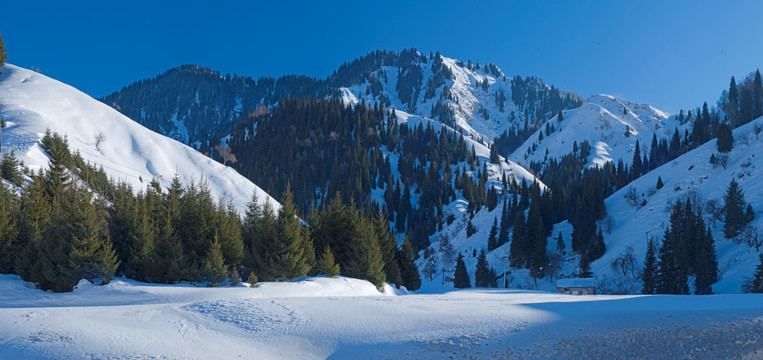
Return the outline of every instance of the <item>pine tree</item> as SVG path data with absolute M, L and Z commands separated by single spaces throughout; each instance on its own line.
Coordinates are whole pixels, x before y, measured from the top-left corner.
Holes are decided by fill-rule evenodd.
M 398 286 L 402 285 L 402 279 L 399 264 L 397 257 L 397 243 L 395 238 L 389 231 L 390 227 L 387 221 L 383 215 L 379 213 L 374 221 L 375 230 L 384 264 L 384 272 L 386 275 L 386 281 L 395 285 Z
M 1 178 L 11 182 L 16 186 L 20 186 L 24 184 L 24 180 L 22 175 L 19 169 L 21 163 L 17 158 L 13 149 L 11 151 L 3 154 L 0 163 L 0 176 Z
M 726 153 L 730 152 L 733 147 L 734 138 L 732 133 L 731 128 L 728 123 L 725 121 L 720 124 L 718 128 L 717 141 L 717 147 L 719 152 Z
M 214 240 L 210 245 L 206 256 L 205 267 L 205 280 L 210 282 L 212 286 L 216 286 L 222 283 L 226 278 L 228 273 L 225 264 L 225 262 L 221 248 L 221 246 L 216 233 L 214 239 Z
M 510 217 L 508 205 L 505 199 L 504 202 L 499 234 L 497 240 L 497 245 L 501 246 L 508 243 L 509 237 L 509 229 L 511 225 L 510 221 L 513 221 Z
M 419 272 L 415 262 L 415 255 L 412 246 L 406 235 L 403 245 L 398 254 L 398 259 L 400 263 L 400 267 L 403 284 L 408 290 L 417 290 L 421 285 L 421 281 Z
M 760 262 L 757 266 L 754 274 L 752 279 L 750 279 L 747 291 L 745 292 L 752 293 L 763 293 L 763 252 L 760 255 Z
M 463 260 L 463 256 L 460 252 L 457 258 L 457 262 L 454 275 L 454 288 L 467 288 L 471 287 L 471 285 L 468 273 L 465 264 Z
M 558 253 L 560 254 L 564 254 L 565 252 L 565 244 L 563 238 L 562 232 L 560 231 L 558 235 L 557 240 L 556 248 Z
M 15 216 L 19 213 L 17 197 L 9 191 L 4 184 L 0 183 L 0 273 L 9 273 L 12 269 L 16 255 L 17 248 L 15 249 L 19 232 Z
M 7 59 L 7 55 L 1 33 L 0 36 L 0 75 L 2 72 L 2 67 L 5 63 Z
M 655 278 L 657 271 L 657 266 L 656 251 L 654 241 L 650 239 L 647 245 L 647 249 L 644 262 L 644 266 L 642 274 L 642 284 L 643 282 L 642 291 L 643 294 L 655 294 L 656 290 L 655 282 Z
M 275 226 L 275 239 L 274 248 L 275 252 L 272 256 L 271 268 L 269 272 L 277 277 L 289 279 L 295 278 L 306 274 L 312 267 L 306 255 L 309 251 L 306 246 L 312 246 L 309 241 L 306 241 L 294 207 L 293 196 L 288 184 L 283 196 L 282 206 L 278 213 Z
M 485 249 L 481 249 L 479 254 L 477 260 L 475 271 L 475 287 L 490 287 L 490 272 L 489 265 L 486 258 L 486 254 L 484 250 Z
M 753 114 L 752 118 L 756 119 L 763 116 L 763 83 L 761 79 L 760 71 L 756 70 L 753 82 Z
M 656 189 L 661 189 L 664 185 L 663 180 L 662 182 L 661 176 L 658 176 L 657 184 L 656 185 Z
M 512 267 L 520 268 L 525 266 L 525 254 L 524 250 L 527 239 L 526 225 L 523 211 L 518 211 L 515 216 L 512 232 L 512 238 L 510 246 L 510 262 Z
M 488 251 L 492 251 L 498 247 L 497 238 L 497 231 L 498 233 L 497 224 L 497 218 L 494 218 L 494 222 L 490 230 L 487 242 L 487 247 Z
M 735 179 L 732 179 L 727 188 L 723 198 L 724 200 L 724 214 L 725 212 L 724 235 L 728 238 L 732 238 L 736 237 L 747 223 L 747 217 L 744 213 L 745 202 L 743 193 Z
M 340 265 L 335 262 L 334 255 L 331 250 L 330 246 L 326 246 L 316 266 L 318 272 L 323 274 L 329 277 L 334 277 L 340 274 Z
M 473 235 L 478 232 L 477 228 L 475 227 L 469 218 L 466 229 L 466 234 L 467 238 L 471 237 Z
M 591 270 L 591 265 L 590 261 L 588 257 L 584 252 L 580 257 L 578 266 L 579 270 L 578 277 L 583 278 L 589 278 L 593 277 L 593 274 Z
M 631 169 L 632 170 L 631 179 L 636 179 L 642 175 L 642 161 L 640 153 L 640 149 L 639 140 L 637 140 L 635 145 Z
M 695 294 L 700 295 L 713 294 L 712 285 L 717 281 L 718 265 L 714 241 L 709 227 L 704 228 L 704 222 L 700 213 L 698 216 L 698 232 L 695 241 L 697 247 L 694 258 L 695 262 L 694 266 L 695 280 Z

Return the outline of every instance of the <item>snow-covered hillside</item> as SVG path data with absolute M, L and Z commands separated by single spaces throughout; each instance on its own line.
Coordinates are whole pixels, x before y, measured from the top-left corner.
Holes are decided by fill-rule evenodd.
M 714 201 L 722 207 L 724 192 L 733 178 L 737 181 L 744 192 L 746 201 L 751 203 L 757 216 L 751 225 L 758 229 L 763 229 L 763 151 L 763 133 L 759 133 L 763 125 L 763 117 L 734 130 L 734 147 L 728 155 L 726 166 L 710 164 L 710 158 L 714 154 L 720 158 L 715 139 L 648 173 L 606 199 L 607 213 L 616 220 L 611 234 L 604 235 L 607 251 L 603 257 L 592 264 L 593 273 L 614 275 L 610 265 L 612 260 L 623 253 L 628 246 L 634 247 L 639 267 L 643 263 L 648 235 L 661 240 L 669 220 L 671 203 L 688 195 L 695 194 L 705 201 Z M 739 244 L 723 237 L 723 220 L 717 221 L 705 210 L 706 223 L 712 226 L 719 266 L 719 282 L 712 287 L 715 293 L 738 293 L 745 278 L 751 277 L 758 262 L 758 251 L 743 242 Z M 626 195 L 633 188 L 637 196 L 636 202 L 627 200 Z M 664 181 L 664 188 L 656 189 L 658 176 Z M 645 206 L 639 206 L 642 201 L 646 202 Z
M 545 102 L 561 106 L 564 101 L 576 104 L 580 103 L 576 95 L 558 92 L 538 79 L 530 78 L 521 84 L 510 76 L 505 75 L 498 67 L 492 64 L 483 65 L 467 63 L 437 54 L 429 57 L 414 50 L 415 54 L 408 54 L 409 61 L 402 61 L 390 66 L 381 66 L 377 69 L 370 69 L 370 75 L 363 83 L 345 84 L 338 89 L 343 101 L 348 104 L 364 101 L 369 104 L 380 102 L 388 107 L 439 120 L 476 138 L 491 142 L 497 136 L 513 127 L 521 127 L 525 121 L 545 121 L 545 114 L 528 110 L 533 109 L 539 110 L 550 105 Z M 513 89 L 524 91 L 533 95 L 513 94 Z M 445 114 L 440 107 L 448 108 L 449 114 Z
M 285 359 L 371 359 L 512 358 L 557 359 L 626 357 L 631 358 L 671 359 L 691 354 L 697 358 L 759 358 L 763 351 L 763 295 L 663 296 L 575 296 L 515 290 L 467 290 L 439 294 L 401 295 L 388 288 L 381 294 L 366 280 L 314 278 L 285 283 L 265 283 L 252 287 L 198 288 L 179 285 L 150 285 L 122 279 L 97 287 L 83 281 L 73 293 L 55 294 L 33 289 L 14 275 L 0 275 L 0 359 L 227 359 L 240 358 Z
M 2 152 L 14 150 L 19 158 L 33 171 L 47 167 L 48 158 L 40 149 L 39 142 L 47 129 L 67 136 L 71 151 L 79 151 L 85 160 L 102 167 L 110 177 L 130 184 L 136 189 L 144 189 L 152 178 L 156 178 L 166 188 L 176 173 L 184 183 L 206 181 L 213 198 L 232 203 L 242 213 L 255 190 L 261 202 L 267 200 L 277 207 L 277 203 L 258 187 L 232 169 L 216 162 L 187 146 L 147 129 L 108 106 L 67 85 L 32 71 L 6 64 L 0 77 L 0 117 L 6 121 L 6 127 L 2 132 Z M 97 147 L 96 140 L 102 133 L 103 139 Z
M 532 161 L 543 162 L 545 158 L 559 158 L 570 153 L 576 141 L 579 147 L 583 141 L 588 141 L 591 147 L 591 151 L 588 161 L 589 166 L 600 166 L 610 161 L 616 162 L 621 159 L 627 164 L 631 164 L 636 141 L 639 140 L 641 154 L 648 154 L 653 135 L 656 134 L 658 139 L 669 138 L 677 127 L 682 136 L 685 125 L 681 125 L 676 118 L 649 105 L 635 103 L 608 95 L 601 94 L 592 96 L 579 108 L 562 111 L 562 122 L 558 120 L 558 115 L 548 121 L 548 127 L 542 126 L 520 147 L 508 158 L 526 166 Z M 547 129 L 553 126 L 554 130 L 549 133 Z

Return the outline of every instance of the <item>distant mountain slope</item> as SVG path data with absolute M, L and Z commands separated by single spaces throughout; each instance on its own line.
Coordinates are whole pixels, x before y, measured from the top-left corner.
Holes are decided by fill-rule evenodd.
M 571 152 L 575 142 L 579 148 L 583 141 L 587 141 L 591 147 L 588 164 L 600 166 L 610 161 L 616 162 L 621 159 L 627 164 L 631 164 L 636 141 L 639 140 L 641 156 L 648 153 L 653 135 L 657 134 L 657 139 L 669 138 L 677 127 L 681 134 L 688 125 L 683 125 L 674 117 L 649 105 L 638 104 L 608 95 L 601 94 L 590 97 L 580 108 L 562 111 L 562 120 L 555 116 L 526 140 L 524 144 L 510 155 L 509 159 L 527 166 L 532 162 L 543 162 L 548 158 L 559 158 Z
M 670 204 L 690 194 L 695 194 L 704 201 L 714 201 L 722 206 L 725 191 L 732 178 L 737 181 L 744 192 L 746 201 L 751 203 L 757 216 L 751 225 L 758 229 L 763 228 L 763 191 L 763 133 L 759 133 L 763 126 L 763 117 L 734 130 L 734 147 L 728 155 L 727 166 L 710 164 L 710 158 L 714 153 L 718 158 L 717 141 L 713 140 L 653 170 L 606 199 L 607 212 L 616 220 L 611 234 L 605 236 L 607 251 L 602 258 L 591 265 L 595 274 L 612 274 L 610 263 L 630 245 L 634 248 L 639 268 L 643 263 L 648 235 L 662 240 L 665 226 L 669 225 Z M 758 262 L 758 251 L 743 243 L 739 244 L 723 237 L 723 220 L 714 220 L 707 209 L 704 213 L 707 224 L 713 227 L 712 233 L 715 240 L 719 266 L 719 282 L 712 287 L 716 293 L 738 293 L 745 277 L 751 277 Z M 638 197 L 637 202 L 646 201 L 645 206 L 631 205 L 625 196 L 633 188 Z M 658 190 L 655 185 L 659 176 L 664 183 L 664 187 Z
M 189 147 L 150 130 L 72 87 L 32 71 L 6 64 L 0 77 L 0 115 L 5 121 L 7 126 L 2 132 L 2 152 L 14 150 L 19 158 L 33 171 L 47 166 L 48 159 L 39 146 L 39 142 L 47 129 L 67 136 L 71 151 L 79 151 L 85 160 L 103 167 L 110 177 L 129 183 L 136 189 L 144 189 L 152 178 L 157 178 L 164 187 L 168 186 L 176 173 L 184 183 L 207 181 L 212 196 L 223 201 L 230 201 L 242 212 L 255 189 L 261 202 L 267 199 L 276 206 L 276 201 L 251 182 L 233 170 L 206 157 Z M 104 135 L 103 141 L 96 147 L 96 138 L 100 134 Z
M 558 90 L 536 78 L 508 77 L 495 64 L 481 65 L 443 57 L 439 53 L 426 55 L 413 49 L 400 52 L 377 51 L 342 65 L 327 79 L 315 79 L 303 76 L 289 75 L 275 79 L 266 77 L 257 80 L 247 77 L 223 75 L 215 71 L 193 65 L 185 65 L 168 71 L 154 78 L 139 81 L 101 99 L 105 103 L 149 128 L 207 152 L 230 130 L 233 124 L 246 118 L 247 114 L 262 105 L 272 108 L 284 97 L 338 97 L 349 103 L 364 101 L 369 104 L 378 102 L 384 106 L 435 119 L 455 128 L 459 128 L 476 138 L 492 142 L 493 138 L 512 128 L 523 129 L 526 121 L 532 129 L 560 110 L 578 107 L 583 102 L 578 96 Z

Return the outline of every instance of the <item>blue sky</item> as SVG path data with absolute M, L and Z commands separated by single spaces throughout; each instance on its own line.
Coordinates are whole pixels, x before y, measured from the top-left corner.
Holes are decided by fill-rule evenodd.
M 475 1 L 286 1 L 272 2 L 219 0 L 214 2 L 190 1 L 24 1 L 5 2 L 0 8 L 0 27 L 9 57 L 8 62 L 27 68 L 39 68 L 43 73 L 70 84 L 98 98 L 142 78 L 151 77 L 181 64 L 194 63 L 227 73 L 261 77 L 294 73 L 324 78 L 342 63 L 377 49 L 399 50 L 414 47 L 425 53 L 440 51 L 444 56 L 498 65 L 506 74 L 539 77 L 561 89 L 575 92 L 585 97 L 598 93 L 609 93 L 641 103 L 648 103 L 669 112 L 700 105 L 704 100 L 713 105 L 732 75 L 740 78 L 763 65 L 763 48 L 760 43 L 763 1 L 745 1 Z

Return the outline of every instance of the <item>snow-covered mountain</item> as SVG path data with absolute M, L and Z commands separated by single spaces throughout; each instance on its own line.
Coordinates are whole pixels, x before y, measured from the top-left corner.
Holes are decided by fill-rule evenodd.
M 576 107 L 582 102 L 576 95 L 557 90 L 538 79 L 506 76 L 495 64 L 484 65 L 467 63 L 437 54 L 427 56 L 414 50 L 402 52 L 397 59 L 370 69 L 363 80 L 339 86 L 341 97 L 346 103 L 357 103 L 362 100 L 368 103 L 380 102 L 386 106 L 438 120 L 476 138 L 489 141 L 514 127 L 522 127 L 525 121 L 533 123 L 543 122 L 557 110 Z
M 621 255 L 629 245 L 634 248 L 639 267 L 644 259 L 648 235 L 661 240 L 666 226 L 668 226 L 672 203 L 687 196 L 696 194 L 699 199 L 722 206 L 724 194 L 732 178 L 738 182 L 745 195 L 745 200 L 750 202 L 757 216 L 751 225 L 758 229 L 763 227 L 763 180 L 763 135 L 763 117 L 748 124 L 734 130 L 734 147 L 728 155 L 727 160 L 722 160 L 716 165 L 710 163 L 711 156 L 722 157 L 717 151 L 717 141 L 713 140 L 653 170 L 606 199 L 607 212 L 615 221 L 611 234 L 604 235 L 607 251 L 602 258 L 592 264 L 593 273 L 615 275 L 610 265 L 613 259 Z M 712 214 L 705 209 L 704 214 L 707 224 L 711 226 L 719 264 L 719 282 L 712 287 L 715 293 L 738 293 L 745 278 L 751 277 L 758 262 L 758 251 L 744 242 L 738 243 L 723 237 L 723 219 L 714 219 Z M 625 196 L 633 188 L 638 201 L 631 201 Z M 656 189 L 658 176 L 664 183 L 664 187 Z
M 39 143 L 47 129 L 65 135 L 73 152 L 78 151 L 85 160 L 102 167 L 110 177 L 131 184 L 134 189 L 144 189 L 152 178 L 158 179 L 162 186 L 168 186 L 176 173 L 184 183 L 206 181 L 213 197 L 226 202 L 230 201 L 242 214 L 254 190 L 261 201 L 269 201 L 277 207 L 278 203 L 258 187 L 232 169 L 212 160 L 186 145 L 156 133 L 133 121 L 111 108 L 72 87 L 32 71 L 6 64 L 0 77 L 0 117 L 6 121 L 6 127 L 2 131 L 2 152 L 14 150 L 19 158 L 33 171 L 47 167 L 48 157 L 41 149 Z M 103 140 L 96 147 L 96 138 L 103 134 Z
M 284 97 L 330 97 L 341 98 L 347 103 L 365 102 L 369 104 L 378 103 L 386 107 L 437 120 L 488 142 L 512 127 L 522 129 L 527 121 L 531 126 L 541 123 L 562 109 L 576 108 L 583 100 L 574 94 L 561 91 L 534 77 L 508 76 L 494 64 L 482 65 L 444 57 L 438 53 L 426 55 L 414 49 L 398 52 L 376 51 L 342 65 L 324 81 L 304 76 L 288 75 L 276 79 L 267 77 L 256 80 L 248 77 L 224 75 L 209 69 L 189 64 L 173 69 L 152 79 L 141 80 L 105 97 L 100 100 L 147 127 L 206 152 L 230 130 L 232 124 L 243 120 L 261 104 L 273 109 Z
M 640 144 L 641 155 L 648 154 L 652 138 L 656 134 L 658 139 L 669 138 L 677 127 L 683 136 L 683 131 L 688 124 L 683 125 L 674 117 L 649 105 L 635 103 L 609 95 L 601 94 L 592 96 L 579 108 L 562 111 L 561 121 L 557 115 L 542 126 L 508 157 L 510 159 L 526 166 L 531 162 L 542 162 L 548 158 L 559 158 L 570 153 L 575 142 L 579 147 L 586 140 L 592 147 L 588 159 L 589 166 L 600 166 L 610 161 L 616 162 L 621 159 L 627 164 L 631 164 L 636 141 Z

